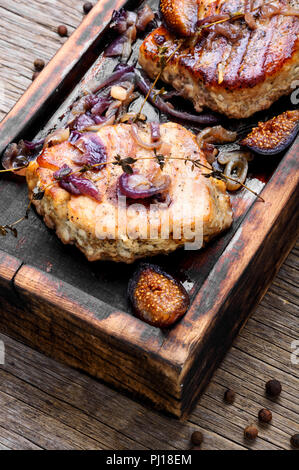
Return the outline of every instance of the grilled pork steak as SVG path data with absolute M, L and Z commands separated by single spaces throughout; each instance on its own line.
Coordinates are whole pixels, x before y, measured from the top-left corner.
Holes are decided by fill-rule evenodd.
M 196 110 L 200 113 L 204 106 L 233 118 L 244 118 L 250 116 L 256 112 L 267 108 L 280 97 L 291 92 L 294 81 L 299 79 L 299 31 L 298 2 L 287 0 L 255 0 L 248 14 L 249 0 L 224 0 L 212 2 L 205 0 L 200 3 L 198 11 L 199 25 L 204 26 L 196 37 L 181 39 L 182 44 L 177 52 L 170 58 L 178 43 L 179 33 L 173 34 L 164 26 L 157 28 L 145 39 L 140 49 L 139 63 L 152 79 L 160 72 L 162 63 L 165 65 L 161 77 L 165 81 L 181 92 L 184 97 L 192 101 Z M 247 11 L 246 17 L 222 22 L 209 27 L 216 15 L 224 16 L 228 14 L 232 17 Z M 179 31 L 186 32 L 179 23 Z
M 81 168 L 76 164 L 82 157 L 80 151 L 67 141 L 44 149 L 41 155 L 27 167 L 26 175 L 30 196 L 39 214 L 43 216 L 45 223 L 56 232 L 63 243 L 75 244 L 86 256 L 91 261 L 106 259 L 130 263 L 139 258 L 173 251 L 186 242 L 191 242 L 192 236 L 196 229 L 195 224 L 202 230 L 203 241 L 207 241 L 232 224 L 232 212 L 229 197 L 226 192 L 226 186 L 223 181 L 202 176 L 210 170 L 193 168 L 191 163 L 185 163 L 184 158 L 199 159 L 202 164 L 208 165 L 203 152 L 199 148 L 194 134 L 175 123 L 165 123 L 160 126 L 162 144 L 156 154 L 177 158 L 172 160 L 165 160 L 165 165 L 162 172 L 153 150 L 144 148 L 134 139 L 131 126 L 127 124 L 106 125 L 98 133 L 106 153 L 108 164 L 98 171 L 88 170 L 82 177 L 90 179 L 97 188 L 98 193 L 95 198 L 84 195 L 71 194 L 54 179 L 57 171 L 67 165 L 74 172 Z M 149 200 L 127 199 L 126 203 L 119 205 L 120 187 L 120 176 L 125 174 L 120 166 L 111 164 L 117 156 L 123 158 L 129 157 L 139 159 L 133 166 L 137 174 L 155 181 L 165 177 L 170 183 L 162 197 L 156 196 Z M 138 129 L 138 136 L 144 142 L 151 144 L 151 134 L 149 124 Z M 33 192 L 36 187 L 46 190 L 42 200 L 33 199 Z M 191 234 L 184 230 L 191 227 Z

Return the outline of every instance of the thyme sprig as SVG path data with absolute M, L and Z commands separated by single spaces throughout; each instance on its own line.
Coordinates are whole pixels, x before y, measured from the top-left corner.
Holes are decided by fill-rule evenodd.
M 166 46 L 158 51 L 160 51 L 159 61 L 161 68 L 154 81 L 148 91 L 139 110 L 136 114 L 135 119 L 134 117 L 133 122 L 136 122 L 139 118 L 145 105 L 147 101 L 154 89 L 156 84 L 160 78 L 167 64 L 172 58 L 175 54 L 180 48 L 184 42 L 184 41 L 185 40 L 181 39 L 177 41 L 178 44 L 167 59 L 166 60 L 165 53 L 169 50 Z
M 236 183 L 253 194 L 264 203 L 265 201 L 259 194 L 241 182 L 237 179 L 228 176 L 218 170 L 211 170 L 211 168 L 200 161 L 200 159 L 194 159 L 190 157 L 173 157 L 155 153 L 155 157 L 141 157 L 137 159 L 136 158 L 128 157 L 121 158 L 121 155 L 115 155 L 113 162 L 105 162 L 84 167 L 77 171 L 68 174 L 67 176 L 74 174 L 83 173 L 102 166 L 106 166 L 110 164 L 120 166 L 126 174 L 133 174 L 134 170 L 133 171 L 132 165 L 138 161 L 151 160 L 156 160 L 160 167 L 162 171 L 165 165 L 166 161 L 175 160 L 183 160 L 187 164 L 188 162 L 192 164 L 191 169 L 193 171 L 195 167 L 199 168 L 203 168 L 209 171 L 209 173 L 202 173 L 203 176 L 207 178 L 214 177 L 212 178 L 220 179 L 224 181 L 229 180 Z M 48 185 L 43 191 L 44 192 L 50 187 L 59 182 L 59 180 L 56 180 Z
M 159 165 L 162 172 L 166 163 L 166 162 L 172 160 L 181 160 L 186 163 L 184 164 L 191 163 L 191 170 L 193 171 L 195 167 L 209 171 L 201 174 L 206 178 L 213 178 L 221 180 L 225 182 L 228 180 L 240 184 L 242 187 L 250 192 L 263 202 L 266 202 L 258 193 L 236 179 L 228 176 L 218 170 L 213 170 L 208 166 L 204 164 L 198 159 L 194 159 L 190 157 L 172 157 L 159 154 L 155 150 L 155 156 L 137 158 L 127 157 L 122 158 L 120 155 L 116 155 L 112 161 L 108 162 L 104 162 L 92 165 L 85 165 L 75 171 L 70 172 L 68 171 L 62 172 L 60 176 L 44 187 L 37 187 L 32 190 L 32 198 L 29 203 L 24 216 L 20 218 L 16 221 L 10 224 L 0 225 L 0 235 L 6 236 L 9 231 L 16 237 L 18 236 L 18 232 L 15 226 L 28 218 L 29 213 L 33 200 L 42 200 L 46 191 L 61 181 L 64 177 L 68 177 L 75 174 L 82 174 L 97 168 L 106 166 L 110 164 L 121 167 L 126 174 L 133 174 L 134 170 L 132 166 L 138 161 L 147 160 L 155 160 Z M 14 169 L 4 171 L 15 171 Z
M 32 203 L 32 201 L 30 200 L 26 210 L 25 215 L 14 222 L 10 224 L 2 225 L 0 225 L 0 234 L 1 236 L 5 236 L 10 232 L 16 237 L 18 236 L 18 232 L 16 228 L 14 227 L 17 225 L 28 218 L 30 210 Z

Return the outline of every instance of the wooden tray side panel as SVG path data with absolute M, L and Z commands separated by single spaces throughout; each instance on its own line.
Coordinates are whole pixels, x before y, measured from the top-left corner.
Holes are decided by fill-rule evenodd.
M 240 329 L 245 323 L 251 310 L 260 300 L 280 265 L 292 246 L 298 233 L 299 219 L 296 203 L 299 192 L 299 175 L 296 171 L 298 142 L 284 159 L 263 193 L 266 203 L 257 202 L 252 208 L 230 244 L 216 263 L 184 319 L 164 336 L 159 330 L 150 327 L 126 312 L 116 311 L 109 305 L 29 265 L 20 266 L 16 263 L 17 273 L 12 269 L 15 296 L 24 307 L 18 310 L 13 306 L 2 313 L 3 328 L 6 333 L 59 360 L 84 371 L 138 397 L 145 398 L 157 407 L 180 417 L 189 413 L 216 367 Z
M 15 298 L 15 293 L 13 287 L 13 281 L 14 277 L 22 265 L 22 261 L 0 250 L 0 303 L 4 296 L 12 300 Z M 0 305 L 1 308 L 1 302 Z
M 156 408 L 162 409 L 180 415 L 181 389 L 178 385 L 179 370 L 170 363 L 164 361 L 157 355 L 152 355 L 140 338 L 139 328 L 144 325 L 138 319 L 124 312 L 117 312 L 110 306 L 85 294 L 85 293 L 32 267 L 24 265 L 17 274 L 14 281 L 15 290 L 23 306 L 19 311 L 12 309 L 2 313 L 2 320 L 6 324 L 5 333 L 58 360 L 83 371 L 135 396 L 144 398 L 154 404 Z M 126 329 L 119 327 L 126 322 Z
M 207 383 L 217 365 L 222 358 L 240 329 L 245 325 L 249 315 L 265 294 L 272 280 L 297 239 L 299 234 L 299 213 L 297 207 L 297 203 L 299 195 L 299 176 L 297 159 L 299 146 L 299 138 L 296 143 L 279 167 L 263 194 L 266 201 L 262 206 L 258 203 L 251 209 L 246 219 L 232 241 L 219 260 L 198 294 L 191 308 L 194 318 L 199 316 L 199 320 L 194 319 L 194 324 L 201 329 L 196 340 L 192 339 L 190 331 L 190 341 L 186 341 L 190 349 L 182 374 L 184 383 L 182 413 L 189 412 Z
M 299 186 L 280 214 L 279 219 L 268 234 L 235 285 L 230 291 L 221 307 L 217 312 L 217 318 L 209 324 L 209 328 L 203 337 L 196 355 L 192 361 L 192 365 L 185 380 L 183 393 L 182 414 L 187 414 L 191 411 L 203 390 L 208 384 L 213 372 L 217 367 L 239 332 L 245 325 L 250 315 L 266 293 L 274 277 L 295 243 L 299 235 L 299 215 L 296 205 L 299 195 Z

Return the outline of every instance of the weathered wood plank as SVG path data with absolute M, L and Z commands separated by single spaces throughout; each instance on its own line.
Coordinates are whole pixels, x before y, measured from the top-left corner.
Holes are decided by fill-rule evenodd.
M 0 448 L 3 450 L 41 450 L 42 448 L 38 446 L 20 434 L 18 434 L 14 431 L 9 431 L 7 426 L 4 427 L 0 426 Z M 1 407 L 2 405 L 2 398 L 1 400 Z

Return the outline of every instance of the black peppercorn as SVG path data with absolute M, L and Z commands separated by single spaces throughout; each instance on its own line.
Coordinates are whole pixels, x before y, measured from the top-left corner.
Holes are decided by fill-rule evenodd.
M 83 9 L 84 13 L 87 14 L 92 10 L 93 6 L 94 5 L 90 2 L 86 2 L 85 4 L 84 2 Z
M 272 419 L 272 414 L 270 410 L 263 408 L 265 409 L 261 409 L 258 414 L 259 421 L 263 422 L 264 423 L 269 423 Z
M 277 380 L 276 379 L 272 379 L 266 383 L 266 393 L 270 396 L 275 397 L 279 395 L 281 393 L 282 389 L 281 383 Z
M 38 76 L 40 72 L 36 71 L 35 71 L 32 76 L 32 81 L 34 81 Z
M 63 37 L 67 36 L 68 32 L 67 27 L 64 25 L 60 25 L 59 27 L 58 25 L 57 31 L 60 36 Z
M 255 440 L 258 435 L 258 429 L 253 425 L 248 425 L 244 430 L 244 437 L 249 440 Z
M 227 389 L 224 395 L 224 400 L 228 403 L 232 404 L 234 402 L 235 398 L 236 395 L 234 391 L 230 389 Z
M 299 448 L 299 434 L 295 434 L 291 437 L 290 441 L 291 445 L 295 448 Z
M 200 445 L 203 441 L 203 434 L 199 431 L 194 431 L 191 436 L 191 442 L 196 446 L 200 446 Z
M 41 71 L 45 66 L 45 64 L 44 60 L 40 59 L 35 59 L 34 64 L 34 66 L 37 71 Z

